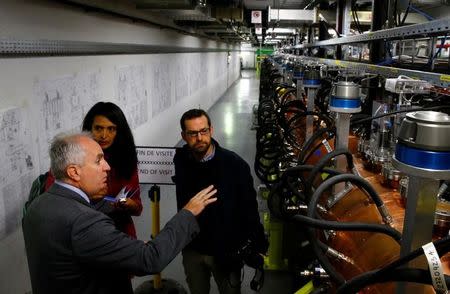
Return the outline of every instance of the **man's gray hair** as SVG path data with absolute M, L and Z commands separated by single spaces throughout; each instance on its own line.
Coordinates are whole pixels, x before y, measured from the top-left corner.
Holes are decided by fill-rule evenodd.
M 50 160 L 50 167 L 55 179 L 62 180 L 67 178 L 66 168 L 71 164 L 83 165 L 86 153 L 86 152 L 81 143 L 80 138 L 85 137 L 92 138 L 92 135 L 88 132 L 80 132 L 76 133 L 65 133 L 59 134 L 55 136 L 52 142 L 49 150 Z

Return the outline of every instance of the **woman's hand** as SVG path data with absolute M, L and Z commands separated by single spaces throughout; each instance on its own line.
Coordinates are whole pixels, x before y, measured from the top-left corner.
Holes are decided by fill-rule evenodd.
M 136 216 L 140 215 L 140 207 L 133 199 L 129 198 L 122 198 L 117 201 L 118 202 L 113 203 L 114 208 L 118 210 L 130 212 L 129 213 L 132 215 L 136 215 Z

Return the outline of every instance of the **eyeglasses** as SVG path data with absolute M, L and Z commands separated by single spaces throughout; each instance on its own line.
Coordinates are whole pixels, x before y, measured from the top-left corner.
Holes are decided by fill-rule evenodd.
M 198 134 L 203 135 L 201 136 L 209 135 L 210 131 L 210 128 L 205 128 L 198 131 L 195 131 L 191 130 L 185 131 L 185 134 L 189 137 L 193 138 L 198 137 Z

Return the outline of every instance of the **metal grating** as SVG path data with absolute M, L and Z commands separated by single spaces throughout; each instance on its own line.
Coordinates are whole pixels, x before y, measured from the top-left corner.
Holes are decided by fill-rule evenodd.
M 402 39 L 435 35 L 441 35 L 450 32 L 450 17 L 446 17 L 446 18 L 419 24 L 412 25 L 377 31 L 359 35 L 346 37 L 338 38 L 307 44 L 302 44 L 285 48 L 288 49 L 298 49 L 314 47 L 327 46 L 373 41 L 377 40 Z
M 76 41 L 54 40 L 5 40 L 0 39 L 0 57 L 7 57 L 46 56 L 58 56 L 81 55 L 103 55 L 126 54 L 157 54 L 180 53 L 217 52 L 221 52 L 236 51 L 232 49 L 212 48 L 211 49 L 205 48 L 180 47 L 153 45 L 119 43 L 110 43 L 90 42 Z

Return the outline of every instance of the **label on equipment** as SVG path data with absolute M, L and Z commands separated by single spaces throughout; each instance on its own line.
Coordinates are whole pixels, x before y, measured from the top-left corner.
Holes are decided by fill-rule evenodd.
M 434 288 L 437 293 L 449 293 L 446 285 L 441 262 L 438 254 L 433 243 L 431 242 L 422 247 L 425 255 L 427 259 L 429 265 L 429 269 Z
M 325 138 L 323 141 L 322 139 L 322 143 L 325 147 L 328 153 L 332 152 L 333 151 L 329 143 Z

